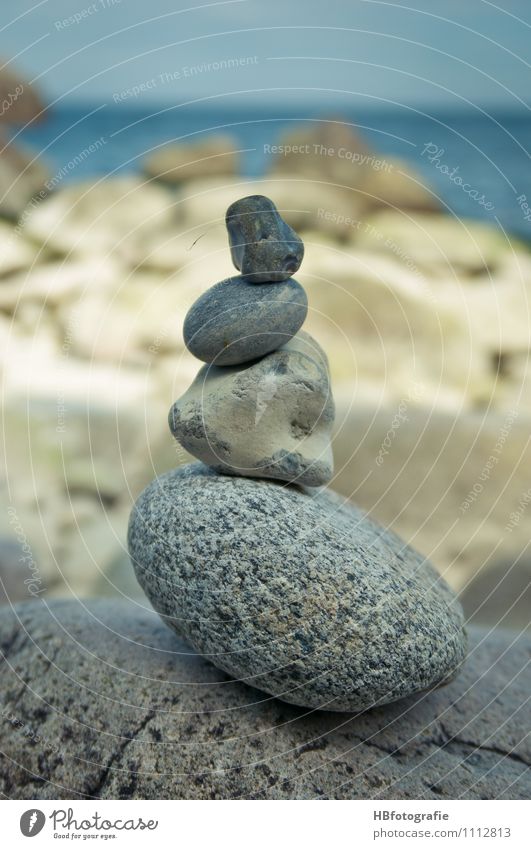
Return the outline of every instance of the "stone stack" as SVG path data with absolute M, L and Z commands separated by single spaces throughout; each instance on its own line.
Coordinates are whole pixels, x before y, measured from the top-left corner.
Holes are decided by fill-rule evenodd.
M 462 610 L 456 598 L 433 566 L 396 536 L 373 523 L 365 514 L 322 487 L 332 476 L 331 430 L 334 417 L 327 358 L 315 339 L 300 330 L 308 311 L 304 289 L 292 277 L 303 258 L 303 244 L 266 197 L 252 196 L 231 204 L 226 217 L 233 262 L 241 274 L 216 284 L 193 305 L 184 322 L 186 347 L 205 363 L 189 390 L 173 405 L 169 417 L 171 431 L 183 447 L 203 463 L 186 465 L 158 478 L 142 493 L 131 514 L 128 545 L 138 581 L 165 622 L 220 669 L 285 701 L 312 709 L 365 710 L 448 682 L 465 658 L 466 644 Z
M 173 405 L 169 417 L 171 432 L 187 451 L 217 471 L 249 477 L 271 478 L 312 486 L 324 485 L 332 477 L 333 467 L 330 436 L 334 415 L 327 358 L 317 342 L 307 333 L 298 333 L 307 315 L 308 303 L 305 291 L 291 276 L 299 267 L 304 254 L 303 242 L 282 219 L 271 200 L 262 196 L 250 196 L 233 203 L 227 211 L 226 220 L 233 263 L 242 274 L 219 282 L 198 299 L 187 314 L 184 324 L 184 340 L 191 353 L 206 363 L 187 392 Z

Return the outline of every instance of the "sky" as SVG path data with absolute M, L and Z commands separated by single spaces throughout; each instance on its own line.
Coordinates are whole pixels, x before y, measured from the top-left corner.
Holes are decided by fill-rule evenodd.
M 8 0 L 3 0 L 0 11 L 0 50 L 4 63 L 26 75 L 48 100 L 60 104 L 85 103 L 147 106 L 201 100 L 213 105 L 226 103 L 228 99 L 258 106 L 265 101 L 285 104 L 304 101 L 330 105 L 348 98 L 350 104 L 377 107 L 399 105 L 467 108 L 471 103 L 489 108 L 527 109 L 531 90 L 531 0 L 501 0 L 497 4 L 480 0 L 414 0 L 395 2 L 376 0 L 235 0 L 208 3 L 203 0 Z

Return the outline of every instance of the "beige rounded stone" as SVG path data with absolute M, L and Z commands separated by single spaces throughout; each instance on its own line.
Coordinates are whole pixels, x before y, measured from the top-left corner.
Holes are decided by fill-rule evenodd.
M 181 143 L 166 145 L 147 156 L 143 163 L 145 173 L 150 177 L 172 185 L 177 185 L 190 179 L 234 175 L 239 171 L 240 157 L 236 142 L 231 136 L 221 135 L 214 135 L 195 143 Z
M 510 254 L 519 245 L 518 240 L 509 240 L 501 231 L 488 223 L 456 218 L 449 215 L 423 215 L 392 210 L 384 210 L 375 213 L 366 219 L 364 227 L 356 234 L 356 244 L 370 250 L 394 254 L 404 262 L 411 262 L 430 274 L 439 273 L 451 278 L 463 272 L 470 276 L 486 274 L 495 270 L 503 255 Z
M 454 589 L 465 590 L 476 575 L 486 572 L 500 561 L 513 564 L 516 571 L 521 570 L 521 559 L 526 557 L 531 530 L 531 504 L 527 505 L 530 486 L 528 470 L 531 462 L 530 416 L 511 408 L 486 414 L 482 410 L 448 409 L 423 404 L 425 398 L 415 396 L 415 386 L 406 384 L 394 400 L 345 405 L 341 399 L 338 404 L 333 445 L 337 472 L 331 485 L 345 496 L 352 498 L 385 525 L 392 528 L 433 561 Z M 506 612 L 500 607 L 500 618 Z
M 161 186 L 146 182 L 134 177 L 116 177 L 105 180 L 82 182 L 65 186 L 27 212 L 23 224 L 23 232 L 29 237 L 62 254 L 95 255 L 109 253 L 127 260 L 131 246 L 147 234 L 175 224 L 178 220 L 175 199 L 170 191 Z
M 246 180 L 200 179 L 188 182 L 180 194 L 180 201 L 184 223 L 188 227 L 202 226 L 206 229 L 224 223 L 226 210 L 237 199 L 246 195 L 265 195 L 273 200 L 283 218 L 295 231 L 318 230 L 330 234 L 336 238 L 348 238 L 354 222 L 358 220 L 361 206 L 356 193 L 351 189 L 330 185 L 324 180 L 313 180 L 295 175 L 278 175 L 258 180 Z
M 413 169 L 410 164 L 398 158 L 385 155 L 383 167 L 367 169 L 366 178 L 363 186 L 364 200 L 368 208 L 382 206 L 398 209 L 413 210 L 428 212 L 437 212 L 441 210 L 441 203 L 435 192 L 427 185 L 424 177 Z
M 29 267 L 34 263 L 37 255 L 37 248 L 32 244 L 22 237 L 18 230 L 10 224 L 4 221 L 0 221 L 0 277 L 4 277 Z M 3 280 L 0 288 L 2 293 L 6 284 Z
M 309 334 L 300 332 L 278 350 L 253 363 L 227 367 L 203 366 L 189 390 L 172 406 L 169 418 L 171 432 L 188 452 L 219 471 L 249 477 L 273 478 L 311 486 L 320 486 L 330 479 L 333 469 L 330 436 L 334 413 L 326 354 Z
M 0 134 L 0 145 L 2 149 L 0 160 L 0 215 L 16 220 L 25 216 L 28 204 L 39 204 L 48 193 L 46 183 L 49 176 L 49 170 L 34 153 L 8 141 Z

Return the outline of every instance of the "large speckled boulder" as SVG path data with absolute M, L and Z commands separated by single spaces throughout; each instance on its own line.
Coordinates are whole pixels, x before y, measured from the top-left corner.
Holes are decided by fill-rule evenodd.
M 172 406 L 169 416 L 170 430 L 186 451 L 219 471 L 249 477 L 271 478 L 311 486 L 321 486 L 329 481 L 333 473 L 331 434 L 335 409 L 331 392 L 327 356 L 310 334 L 300 332 L 282 347 L 257 361 L 232 367 L 203 366 L 191 386 Z
M 32 602 L 0 610 L 0 685 L 3 699 L 0 720 L 0 789 L 4 797 L 20 799 L 375 799 L 529 799 L 530 751 L 526 741 L 528 688 L 525 673 L 531 640 L 511 633 L 472 630 L 469 656 L 460 676 L 448 686 L 356 716 L 308 712 L 272 699 L 243 684 L 231 682 L 206 661 L 191 653 L 152 612 L 128 602 Z
M 315 709 L 360 711 L 436 686 L 452 678 L 464 659 L 466 647 L 461 606 L 433 567 L 395 535 L 376 525 L 364 514 L 327 490 L 312 492 L 268 482 L 222 476 L 201 464 L 191 464 L 157 478 L 141 495 L 132 512 L 129 530 L 129 549 L 139 583 L 163 619 L 201 653 L 226 672 L 288 702 Z

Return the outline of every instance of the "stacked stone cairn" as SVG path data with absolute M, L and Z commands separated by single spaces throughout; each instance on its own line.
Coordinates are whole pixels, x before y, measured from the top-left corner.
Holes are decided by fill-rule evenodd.
M 312 337 L 299 331 L 307 315 L 308 303 L 305 291 L 291 276 L 301 265 L 304 249 L 302 241 L 281 217 L 272 201 L 262 196 L 251 196 L 235 202 L 228 209 L 226 219 L 233 262 L 241 274 L 218 283 L 197 300 L 187 315 L 184 324 L 184 341 L 191 353 L 206 363 L 185 395 L 174 404 L 170 413 L 170 427 L 174 436 L 188 452 L 218 471 L 250 477 L 272 478 L 312 486 L 324 485 L 332 477 L 333 465 L 330 436 L 334 413 L 326 354 Z
M 184 321 L 184 339 L 189 350 L 205 363 L 190 388 L 169 410 L 170 430 L 182 446 L 201 462 L 180 467 L 156 479 L 139 497 L 131 513 L 128 544 L 137 579 L 163 620 L 199 652 L 227 674 L 285 701 L 312 709 L 360 711 L 439 686 L 453 678 L 467 654 L 463 615 L 459 602 L 431 564 L 392 533 L 376 525 L 364 513 L 324 487 L 333 475 L 331 443 L 334 409 L 326 354 L 310 335 L 300 330 L 309 309 L 305 292 L 292 276 L 302 264 L 304 245 L 266 196 L 249 196 L 230 205 L 226 217 L 232 259 L 240 274 L 217 283 L 194 303 Z

